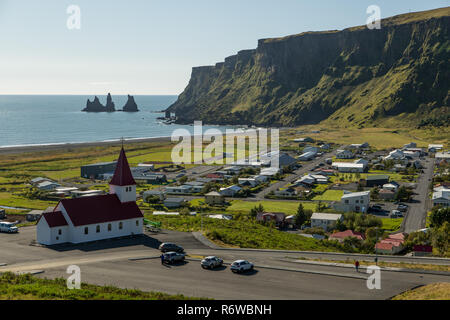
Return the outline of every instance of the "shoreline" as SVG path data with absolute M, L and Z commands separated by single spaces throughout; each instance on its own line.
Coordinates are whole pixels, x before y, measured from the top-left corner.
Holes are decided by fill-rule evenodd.
M 118 145 L 122 143 L 121 139 L 112 139 L 110 140 L 100 141 L 84 142 L 62 143 L 39 144 L 33 145 L 28 145 L 10 146 L 0 147 L 0 155 L 15 154 L 36 152 L 51 151 L 59 150 L 69 148 L 76 148 L 74 149 L 90 147 L 107 146 L 113 146 Z M 132 138 L 123 140 L 123 144 L 143 143 L 152 142 L 171 142 L 171 136 L 167 136 L 165 137 L 134 138 Z

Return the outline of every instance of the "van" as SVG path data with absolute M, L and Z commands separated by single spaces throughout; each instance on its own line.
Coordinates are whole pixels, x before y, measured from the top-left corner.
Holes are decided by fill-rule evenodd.
M 18 229 L 15 225 L 15 224 L 8 222 L 0 222 L 0 232 L 9 233 L 18 233 Z

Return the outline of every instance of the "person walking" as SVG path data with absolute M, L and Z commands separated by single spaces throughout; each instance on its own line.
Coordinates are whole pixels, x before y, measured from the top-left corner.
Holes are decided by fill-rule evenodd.
M 359 265 L 360 265 L 359 261 L 355 261 L 355 267 L 357 272 L 359 272 Z
M 163 266 L 164 262 L 164 254 L 161 254 L 160 259 L 161 257 L 161 263 Z

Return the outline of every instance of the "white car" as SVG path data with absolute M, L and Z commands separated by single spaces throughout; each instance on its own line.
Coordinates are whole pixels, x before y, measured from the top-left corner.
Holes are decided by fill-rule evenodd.
M 223 264 L 223 260 L 220 258 L 214 256 L 210 256 L 205 258 L 201 261 L 201 264 L 202 268 L 207 269 L 207 268 L 212 269 L 217 267 L 221 267 Z
M 232 263 L 230 267 L 231 271 L 235 273 L 239 273 L 247 271 L 253 270 L 254 266 L 253 264 L 245 260 L 237 260 Z
M 18 229 L 15 225 L 15 224 L 8 222 L 0 222 L 0 232 L 11 233 L 18 233 Z

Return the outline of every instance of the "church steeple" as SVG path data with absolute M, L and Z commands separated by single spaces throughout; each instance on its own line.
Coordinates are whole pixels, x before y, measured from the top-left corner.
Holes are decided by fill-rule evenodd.
M 110 183 L 110 193 L 118 196 L 121 202 L 127 202 L 136 201 L 136 183 L 133 177 L 126 155 L 123 146 L 122 147 L 120 154 L 113 177 Z

